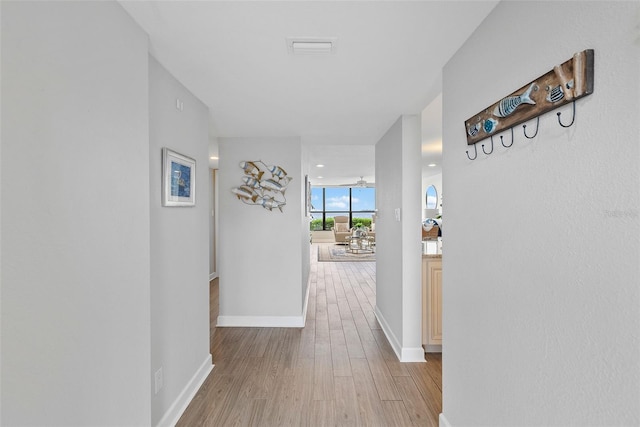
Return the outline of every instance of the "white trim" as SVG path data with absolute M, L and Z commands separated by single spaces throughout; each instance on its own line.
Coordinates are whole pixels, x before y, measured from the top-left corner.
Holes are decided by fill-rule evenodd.
M 302 315 L 300 316 L 218 316 L 216 327 L 265 327 L 288 328 L 304 328 L 306 324 L 306 317 L 311 285 L 308 283 L 305 296 Z
M 395 353 L 399 360 L 401 360 L 400 353 L 401 355 L 401 346 L 395 335 L 393 333 L 386 320 L 377 306 L 374 309 L 374 313 L 377 319 L 381 326 L 383 331 Z
M 416 348 L 402 347 L 402 356 L 400 360 L 402 362 L 426 362 L 424 350 L 421 346 Z
M 301 327 L 306 327 L 306 318 L 309 298 L 311 285 L 310 280 L 310 274 L 306 290 L 306 292 L 303 309 L 302 316 L 303 326 Z
M 439 416 L 439 427 L 451 427 L 451 425 L 445 417 L 443 413 L 440 413 Z
M 305 326 L 305 320 L 303 316 L 218 316 L 216 327 L 270 327 L 293 328 L 301 328 Z
M 203 363 L 198 369 L 182 391 L 173 403 L 165 413 L 161 420 L 158 422 L 157 427 L 174 427 L 177 423 L 191 401 L 214 367 L 211 354 L 209 354 Z
M 400 362 L 425 362 L 424 351 L 423 347 L 411 348 L 409 347 L 403 348 L 382 314 L 377 306 L 374 309 L 374 313 L 381 326 L 383 331 Z
M 214 273 L 210 273 L 209 277 L 209 281 L 210 281 L 218 277 L 218 273 L 216 272 L 212 272 Z

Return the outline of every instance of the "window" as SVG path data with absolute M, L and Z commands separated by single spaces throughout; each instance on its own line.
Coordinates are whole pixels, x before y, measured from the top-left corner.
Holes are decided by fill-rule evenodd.
M 369 227 L 375 212 L 375 188 L 347 187 L 312 187 L 311 194 L 311 201 L 312 207 L 311 211 L 312 219 L 310 225 L 310 230 L 331 230 L 334 224 L 334 217 L 342 215 L 349 217 L 350 221 L 349 226 L 352 227 L 358 224 Z

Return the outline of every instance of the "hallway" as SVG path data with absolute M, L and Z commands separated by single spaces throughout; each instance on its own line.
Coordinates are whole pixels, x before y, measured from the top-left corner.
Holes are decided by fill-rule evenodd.
M 317 262 L 318 245 L 311 245 L 310 293 L 305 328 L 215 328 L 218 292 L 217 280 L 211 281 L 212 323 L 211 351 L 215 367 L 181 418 L 177 426 L 303 426 L 437 426 L 441 405 L 441 354 L 427 354 L 427 363 L 400 363 L 374 316 L 375 294 L 375 262 Z

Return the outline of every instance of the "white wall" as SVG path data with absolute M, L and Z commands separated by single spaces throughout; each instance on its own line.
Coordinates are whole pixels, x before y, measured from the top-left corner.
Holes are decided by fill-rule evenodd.
M 209 226 L 209 279 L 211 280 L 218 277 L 217 266 L 217 211 L 217 169 L 209 169 L 208 189 L 209 193 L 209 220 L 208 218 Z
M 396 122 L 375 146 L 376 168 L 376 205 L 377 209 L 376 224 L 376 314 L 388 338 L 401 361 L 424 361 L 424 354 L 421 345 L 421 220 L 421 193 L 420 116 L 402 116 Z M 400 221 L 396 220 L 395 213 L 398 208 L 400 212 Z
M 444 151 L 443 178 L 446 196 L 446 246 L 443 263 L 443 421 L 453 425 L 640 425 L 640 271 L 640 194 L 639 159 L 640 77 L 639 4 L 635 2 L 501 2 L 444 68 Z M 587 47 L 595 49 L 595 93 L 578 101 L 575 126 L 565 130 L 558 125 L 555 112 L 541 116 L 539 133 L 533 141 L 526 140 L 518 126 L 514 146 L 508 149 L 498 146 L 489 157 L 480 152 L 476 161 L 467 160 L 464 120 Z M 562 108 L 564 121 L 570 120 L 570 108 Z
M 209 230 L 210 177 L 208 163 L 208 108 L 195 97 L 152 57 L 149 57 L 149 122 L 150 132 L 149 147 L 151 242 L 151 366 L 152 425 L 156 425 L 162 418 L 175 422 L 190 398 L 212 368 L 209 350 Z M 196 160 L 196 207 L 163 207 L 161 199 L 162 189 L 162 147 L 166 147 Z M 154 373 L 162 367 L 164 387 L 155 395 Z M 176 108 L 176 98 L 182 102 L 182 112 Z
M 149 375 L 150 371 L 150 306 L 148 76 L 147 39 L 120 6 L 113 2 L 2 2 L 2 162 L 1 166 L 2 198 L 1 251 L 2 315 L 2 425 L 83 425 L 150 425 Z
M 309 241 L 308 218 L 304 216 L 304 154 L 299 138 L 219 138 L 220 163 L 219 176 L 219 244 L 222 249 L 219 253 L 220 295 L 219 326 L 301 326 L 304 321 L 302 300 L 305 296 L 309 271 Z M 239 166 L 240 162 L 261 160 L 268 164 L 281 166 L 293 178 L 285 193 L 287 201 L 282 213 L 278 210 L 268 211 L 260 206 L 243 204 L 230 190 L 241 185 L 244 172 Z

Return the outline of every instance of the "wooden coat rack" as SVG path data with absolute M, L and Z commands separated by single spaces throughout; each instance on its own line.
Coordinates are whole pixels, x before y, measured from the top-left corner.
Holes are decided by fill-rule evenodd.
M 555 67 L 547 73 L 532 81 L 473 116 L 465 121 L 465 127 L 468 145 L 474 145 L 476 155 L 472 158 L 467 150 L 467 155 L 471 161 L 476 159 L 477 153 L 476 143 L 487 138 L 491 138 L 491 150 L 487 151 L 482 144 L 482 151 L 487 155 L 493 152 L 493 136 L 505 130 L 511 129 L 511 144 L 506 145 L 501 135 L 501 142 L 504 147 L 511 147 L 513 143 L 513 127 L 537 117 L 539 122 L 539 116 L 573 101 L 573 118 L 569 124 L 564 124 L 559 117 L 561 113 L 557 112 L 559 124 L 563 127 L 569 127 L 575 122 L 575 101 L 592 93 L 594 88 L 594 49 L 588 49 L 577 53 L 570 59 Z M 522 125 L 525 138 L 532 139 L 537 135 L 537 127 L 533 136 L 526 133 L 526 125 Z

